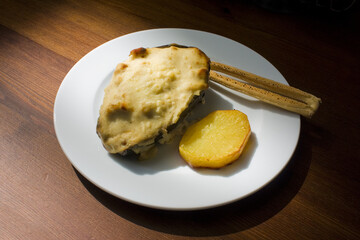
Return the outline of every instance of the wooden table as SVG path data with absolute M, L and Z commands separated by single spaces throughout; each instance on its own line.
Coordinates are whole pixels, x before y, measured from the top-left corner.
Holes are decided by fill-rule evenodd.
M 18 1 L 2 0 L 0 4 L 0 239 L 360 239 L 360 185 L 359 181 L 360 161 L 359 112 L 360 108 L 359 19 L 359 4 L 344 13 L 330 13 L 324 8 L 307 7 L 293 11 L 271 11 L 249 1 L 155 1 Z M 283 172 L 267 186 L 249 197 L 228 205 L 208 210 L 180 212 L 157 210 L 131 204 L 108 194 L 93 185 L 75 170 L 60 148 L 53 128 L 53 109 L 56 93 L 63 79 L 72 66 L 88 52 L 111 39 L 140 30 L 168 27 L 197 29 L 222 35 L 244 44 L 269 60 L 285 77 L 290 84 L 322 98 L 323 102 L 317 114 L 311 119 L 301 118 L 301 134 L 295 154 Z

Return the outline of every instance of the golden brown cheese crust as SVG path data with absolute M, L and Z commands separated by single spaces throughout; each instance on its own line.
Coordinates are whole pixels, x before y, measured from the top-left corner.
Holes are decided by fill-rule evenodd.
M 140 48 L 132 50 L 128 59 L 116 67 L 111 82 L 105 89 L 105 93 L 98 120 L 97 132 L 101 139 L 105 148 L 111 153 L 124 153 L 128 148 L 140 152 L 146 150 L 146 147 L 155 142 L 155 138 L 160 135 L 166 137 L 169 126 L 176 124 L 193 99 L 208 87 L 208 80 L 210 68 L 210 60 L 202 51 L 194 47 L 187 48 L 174 45 L 164 47 L 150 48 Z

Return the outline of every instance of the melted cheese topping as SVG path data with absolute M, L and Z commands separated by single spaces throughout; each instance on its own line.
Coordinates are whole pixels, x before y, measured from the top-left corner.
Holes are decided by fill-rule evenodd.
M 156 137 L 160 134 L 166 138 L 168 127 L 178 122 L 181 114 L 188 106 L 192 99 L 208 86 L 209 60 L 207 56 L 197 48 L 182 48 L 171 46 L 170 47 L 160 48 L 137 49 L 132 51 L 128 59 L 116 67 L 111 82 L 106 88 L 103 103 L 100 109 L 100 115 L 98 121 L 97 131 L 102 140 L 105 147 L 110 153 L 120 153 L 128 149 L 133 147 L 133 150 L 142 146 L 148 146 L 154 143 Z M 139 152 L 145 149 L 138 149 Z

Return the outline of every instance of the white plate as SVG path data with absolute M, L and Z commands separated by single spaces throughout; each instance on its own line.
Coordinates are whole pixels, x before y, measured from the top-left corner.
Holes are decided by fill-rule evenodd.
M 133 203 L 154 208 L 177 210 L 193 210 L 219 206 L 245 197 L 257 191 L 276 177 L 289 161 L 296 147 L 300 129 L 300 117 L 296 115 L 262 103 L 250 97 L 233 92 L 213 83 L 206 94 L 206 104 L 197 106 L 192 117 L 197 119 L 217 109 L 237 109 L 247 114 L 252 128 L 252 135 L 245 151 L 238 161 L 220 170 L 193 170 L 180 158 L 177 147 L 178 139 L 171 145 L 161 146 L 155 159 L 141 162 L 107 154 L 95 132 L 98 115 L 98 111 L 102 101 L 104 87 L 108 84 L 116 65 L 127 58 L 131 50 L 140 47 L 153 47 L 173 43 L 197 47 L 204 51 L 212 60 L 231 65 L 287 84 L 284 78 L 274 66 L 256 52 L 237 42 L 221 36 L 205 32 L 183 29 L 155 29 L 129 34 L 112 40 L 96 48 L 81 59 L 69 72 L 61 84 L 56 97 L 54 109 L 54 122 L 57 138 L 64 152 L 75 168 L 91 182 L 108 193 Z

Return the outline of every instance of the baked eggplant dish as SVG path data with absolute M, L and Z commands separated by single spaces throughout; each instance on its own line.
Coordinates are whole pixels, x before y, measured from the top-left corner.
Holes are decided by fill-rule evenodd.
M 148 158 L 155 153 L 157 143 L 163 144 L 169 142 L 182 126 L 186 118 L 197 103 L 204 102 L 204 92 L 208 87 L 210 67 L 210 59 L 199 49 L 195 47 L 186 47 L 174 44 L 160 47 L 146 48 L 140 48 L 132 50 L 127 60 L 118 64 L 114 72 L 110 84 L 106 87 L 102 104 L 100 108 L 96 131 L 102 141 L 103 145 L 107 151 L 114 154 L 118 153 L 122 155 L 136 154 L 140 158 Z

